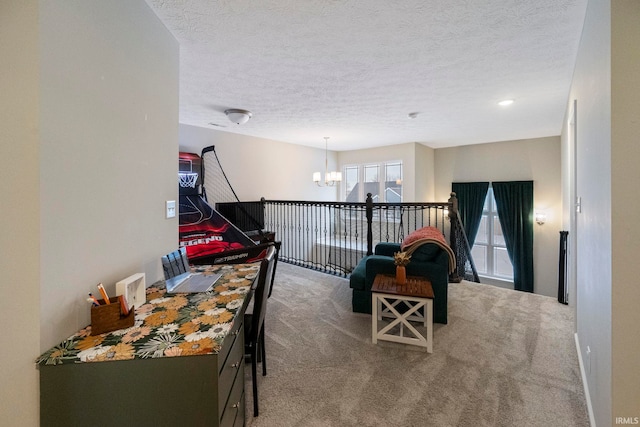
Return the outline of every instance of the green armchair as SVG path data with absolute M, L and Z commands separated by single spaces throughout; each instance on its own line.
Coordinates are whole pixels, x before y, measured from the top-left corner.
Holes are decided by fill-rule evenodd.
M 448 283 L 450 264 L 450 256 L 448 252 L 437 244 L 425 243 L 416 248 L 411 255 L 411 260 L 406 267 L 407 276 L 419 276 L 427 278 L 431 282 L 434 294 L 433 311 L 433 322 L 447 324 L 447 311 Z M 371 290 L 376 274 L 395 274 L 395 266 L 393 254 L 400 251 L 400 244 L 381 242 L 375 246 L 373 255 L 366 256 L 361 260 L 351 274 L 350 279 L 350 286 L 353 290 L 352 301 L 352 308 L 354 312 L 365 313 L 371 313 L 372 307 L 372 299 Z

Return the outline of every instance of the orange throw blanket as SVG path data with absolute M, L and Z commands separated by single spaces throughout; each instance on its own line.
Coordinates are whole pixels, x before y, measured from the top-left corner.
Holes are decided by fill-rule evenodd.
M 456 267 L 456 261 L 455 254 L 447 243 L 441 231 L 434 227 L 428 226 L 414 231 L 405 237 L 401 245 L 401 250 L 410 254 L 414 252 L 417 248 L 423 244 L 430 243 L 438 245 L 448 253 L 449 257 L 449 273 L 453 272 Z

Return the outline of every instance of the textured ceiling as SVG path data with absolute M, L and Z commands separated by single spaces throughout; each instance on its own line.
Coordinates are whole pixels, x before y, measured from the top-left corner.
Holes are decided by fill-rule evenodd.
M 324 148 L 324 136 L 330 136 L 329 149 L 338 151 L 414 142 L 418 142 L 434 148 L 556 135 L 560 134 L 586 7 L 586 0 L 204 0 L 146 0 L 180 44 L 180 94 L 179 117 L 181 123 L 298 144 Z M 254 116 L 247 124 L 235 125 L 224 116 L 225 108 L 248 109 Z M 516 100 L 510 107 L 499 107 L 497 102 L 508 97 Z M 413 120 L 407 116 L 415 111 L 419 114 Z

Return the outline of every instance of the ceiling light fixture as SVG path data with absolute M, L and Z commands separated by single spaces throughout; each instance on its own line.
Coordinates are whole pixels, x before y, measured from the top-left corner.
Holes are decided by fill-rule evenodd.
M 334 171 L 328 172 L 328 164 L 327 149 L 328 141 L 329 137 L 324 137 L 325 141 L 325 181 L 324 179 L 325 186 L 334 186 L 338 182 L 342 182 L 342 176 L 341 172 Z M 313 172 L 313 181 L 319 186 L 323 186 L 320 184 L 321 178 L 321 172 Z
M 225 113 L 229 120 L 239 125 L 246 123 L 252 116 L 252 114 L 250 111 L 241 109 L 226 109 Z
M 507 99 L 498 102 L 498 105 L 503 106 L 508 106 L 514 103 L 514 100 L 512 99 Z

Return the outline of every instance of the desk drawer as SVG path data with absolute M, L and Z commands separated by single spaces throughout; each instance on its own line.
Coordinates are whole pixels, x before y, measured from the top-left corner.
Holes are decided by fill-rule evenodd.
M 243 336 L 244 330 L 242 326 L 239 330 L 240 333 L 233 342 L 231 349 L 228 354 L 227 360 L 220 371 L 218 385 L 219 409 L 219 413 L 222 414 L 229 398 L 234 382 L 235 381 L 239 371 L 243 371 L 244 361 L 244 338 Z
M 234 319 L 232 327 L 226 337 L 223 343 L 222 347 L 218 353 L 218 360 L 219 372 L 221 373 L 223 368 L 225 365 L 230 351 L 235 344 L 235 343 L 241 335 L 244 317 L 244 310 L 238 310 Z
M 244 382 L 244 364 L 242 363 L 239 370 L 232 387 L 227 404 L 224 410 L 220 424 L 221 427 L 230 427 L 243 426 L 245 418 L 245 405 Z

